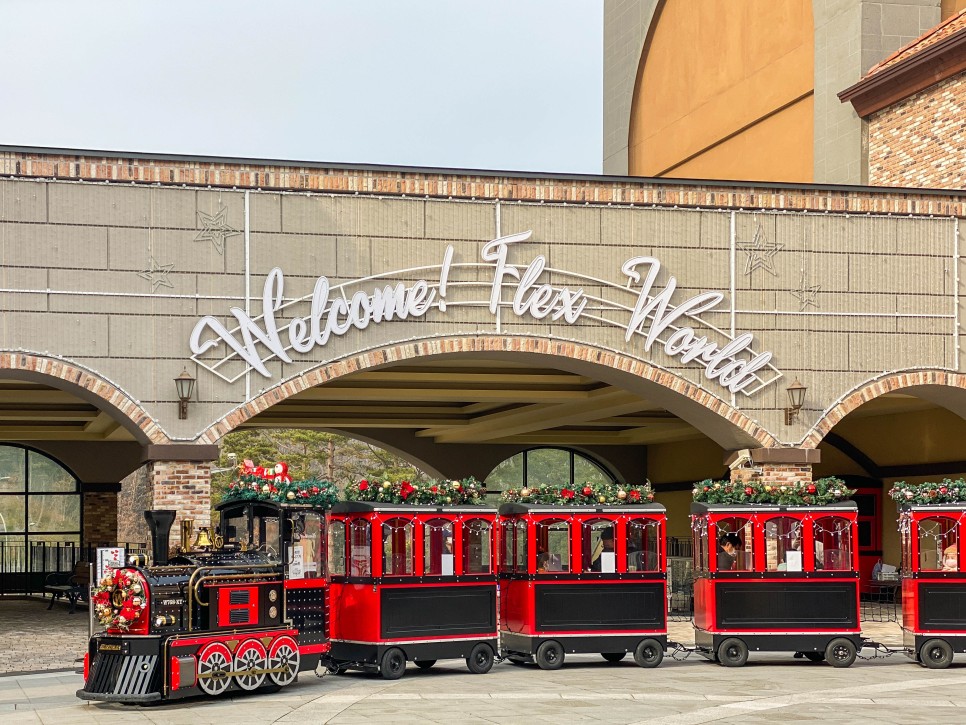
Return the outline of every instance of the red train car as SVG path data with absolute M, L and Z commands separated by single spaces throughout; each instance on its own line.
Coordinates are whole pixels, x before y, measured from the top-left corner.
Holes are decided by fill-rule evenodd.
M 500 606 L 502 648 L 505 656 L 515 664 L 535 661 L 540 668 L 554 670 L 563 665 L 565 653 L 601 653 L 606 660 L 616 663 L 632 651 L 635 661 L 644 668 L 660 665 L 667 645 L 667 607 L 665 562 L 666 510 L 659 504 L 605 505 L 556 505 L 525 503 L 503 503 L 499 510 L 501 523 Z
M 350 501 L 336 504 L 328 514 L 331 627 L 330 669 L 358 668 L 379 673 L 389 680 L 403 676 L 407 661 L 428 669 L 439 659 L 464 657 L 470 672 L 482 674 L 491 669 L 497 651 L 495 545 L 495 510 L 476 505 L 447 506 Z
M 725 666 L 742 666 L 747 661 L 750 651 L 791 651 L 812 661 L 826 660 L 835 667 L 850 667 L 861 647 L 856 505 L 849 500 L 818 506 L 791 506 L 760 504 L 692 504 L 692 527 L 694 539 L 694 614 L 695 642 L 699 652 Z
M 900 530 L 902 554 L 902 624 L 904 645 L 908 654 L 926 667 L 937 669 L 946 668 L 953 662 L 954 653 L 966 653 L 966 578 L 958 545 L 966 509 L 966 503 L 906 505 L 900 513 Z

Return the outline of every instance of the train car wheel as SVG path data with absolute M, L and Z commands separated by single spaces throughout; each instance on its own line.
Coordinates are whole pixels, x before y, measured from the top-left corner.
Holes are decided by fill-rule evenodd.
M 855 661 L 857 654 L 857 650 L 855 645 L 851 640 L 843 638 L 838 638 L 831 641 L 826 648 L 825 653 L 825 658 L 829 664 L 835 667 L 845 668 L 851 666 Z
M 635 650 L 634 655 L 635 662 L 641 667 L 648 668 L 657 667 L 663 661 L 664 651 L 660 644 L 656 640 L 650 639 L 645 639 L 640 642 Z
M 242 643 L 236 650 L 234 660 L 235 681 L 240 688 L 247 691 L 252 691 L 257 689 L 263 684 L 266 677 L 267 655 L 264 645 L 257 639 L 249 639 Z
M 540 668 L 546 670 L 556 670 L 562 667 L 564 659 L 564 652 L 562 646 L 556 641 L 550 640 L 544 642 L 539 646 L 535 655 L 535 661 Z
M 384 652 L 380 664 L 379 670 L 382 678 L 389 680 L 395 680 L 400 678 L 404 675 L 406 667 L 406 659 L 403 651 L 398 648 L 390 648 Z
M 421 669 L 425 670 L 432 668 L 437 662 L 436 658 L 431 660 L 414 660 L 414 664 Z
M 492 668 L 494 660 L 494 653 L 490 646 L 484 643 L 479 643 L 475 645 L 470 654 L 466 659 L 467 666 L 470 672 L 474 674 L 486 674 Z
M 198 657 L 198 687 L 208 695 L 220 695 L 227 689 L 231 682 L 232 658 L 231 652 L 226 645 L 220 642 L 211 642 L 202 649 Z
M 740 667 L 745 665 L 748 659 L 748 650 L 746 645 L 742 640 L 735 638 L 728 638 L 722 642 L 718 648 L 717 653 L 718 660 L 721 665 L 728 667 Z
M 296 642 L 290 637 L 283 635 L 272 642 L 269 652 L 269 676 L 274 683 L 280 686 L 285 686 L 295 681 L 299 672 L 300 656 Z
M 611 652 L 609 653 L 600 653 L 603 659 L 610 663 L 615 663 L 619 662 L 625 658 L 627 653 L 625 652 Z
M 953 652 L 951 647 L 945 640 L 939 639 L 932 639 L 924 643 L 920 651 L 920 658 L 921 662 L 925 667 L 933 669 L 943 669 L 949 667 L 953 659 Z

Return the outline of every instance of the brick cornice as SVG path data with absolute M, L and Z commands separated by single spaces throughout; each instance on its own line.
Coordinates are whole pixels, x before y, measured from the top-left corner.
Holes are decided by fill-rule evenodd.
M 838 94 L 840 101 L 852 103 L 857 114 L 863 118 L 898 102 L 950 77 L 966 70 L 966 27 L 944 39 L 907 58 L 866 77 Z

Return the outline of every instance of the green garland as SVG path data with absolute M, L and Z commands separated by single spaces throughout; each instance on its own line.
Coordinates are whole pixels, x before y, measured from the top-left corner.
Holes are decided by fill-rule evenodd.
M 448 505 L 484 505 L 485 488 L 475 479 L 471 477 L 462 480 L 434 481 L 419 483 L 363 480 L 356 484 L 346 486 L 345 497 L 346 501 L 357 501 L 402 504 L 443 506 Z
M 716 481 L 709 479 L 696 483 L 693 490 L 693 501 L 710 504 L 774 504 L 790 506 L 804 506 L 825 505 L 849 499 L 856 490 L 847 488 L 842 480 L 834 477 L 828 477 L 811 482 L 779 483 L 766 483 L 759 481 L 744 482 Z
M 583 483 L 572 487 L 547 484 L 536 484 L 518 489 L 508 489 L 502 493 L 501 500 L 505 502 L 562 505 L 592 505 L 597 504 L 620 505 L 631 505 L 652 502 L 654 497 L 650 482 L 638 485 L 625 485 L 609 483 Z
M 326 509 L 330 508 L 338 500 L 338 490 L 336 484 L 326 481 L 312 479 L 301 481 L 275 482 L 253 475 L 243 475 L 231 482 L 222 501 L 243 501 L 247 500 L 270 501 L 280 503 L 293 503 L 308 504 Z
M 961 478 L 954 481 L 947 478 L 939 482 L 927 482 L 915 484 L 902 481 L 895 483 L 888 493 L 899 505 L 906 504 L 933 504 L 962 503 L 966 502 L 966 480 Z

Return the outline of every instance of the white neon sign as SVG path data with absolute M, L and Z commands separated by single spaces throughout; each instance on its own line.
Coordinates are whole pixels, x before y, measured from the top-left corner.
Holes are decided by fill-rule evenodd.
M 708 291 L 672 305 L 677 283 L 672 275 L 662 289 L 654 290 L 661 263 L 656 257 L 642 256 L 630 258 L 620 268 L 628 281 L 621 287 L 577 273 L 563 274 L 634 295 L 634 301 L 627 305 L 589 296 L 582 287 L 556 286 L 541 280 L 550 269 L 543 254 L 536 256 L 526 265 L 511 264 L 508 260 L 512 245 L 529 240 L 531 230 L 494 239 L 482 246 L 480 263 L 453 264 L 453 246 L 447 246 L 437 280 L 420 279 L 408 285 L 401 282 L 379 284 L 387 274 L 332 286 L 324 275 L 317 279 L 311 296 L 285 301 L 282 269 L 274 268 L 266 278 L 263 289 L 261 314 L 252 317 L 236 306 L 229 310 L 238 324 L 231 330 L 213 315 L 200 318 L 188 339 L 194 360 L 230 383 L 240 378 L 245 372 L 230 377 L 218 370 L 224 363 L 236 358 L 267 379 L 273 377 L 264 363 L 274 358 L 292 364 L 291 352 L 305 354 L 325 346 L 331 339 L 384 322 L 422 319 L 435 309 L 444 315 L 448 305 L 484 305 L 498 318 L 504 308 L 517 317 L 573 324 L 582 319 L 617 325 L 603 313 L 623 312 L 629 317 L 623 325 L 625 343 L 640 338 L 645 353 L 658 343 L 668 356 L 704 367 L 704 376 L 734 393 L 752 394 L 781 376 L 771 364 L 771 352 L 753 352 L 753 335 L 748 332 L 733 338 L 698 317 L 723 302 L 724 294 Z M 486 299 L 447 304 L 446 291 L 455 284 L 480 286 L 480 281 L 450 282 L 450 276 L 455 268 L 491 269 Z M 279 327 L 278 318 L 288 307 L 310 300 L 310 312 Z M 689 322 L 697 321 L 728 342 L 720 344 L 695 331 Z M 201 357 L 224 342 L 232 352 L 216 362 Z M 345 289 L 357 287 L 370 280 L 372 285 L 349 294 Z M 503 298 L 507 288 L 512 292 L 509 302 Z M 766 379 L 762 375 L 766 369 L 774 373 Z M 259 346 L 270 352 L 264 357 Z M 390 275 L 415 271 L 404 270 Z

